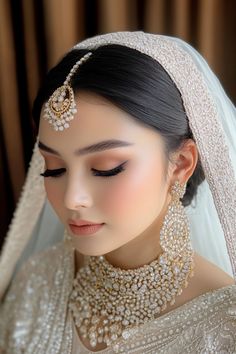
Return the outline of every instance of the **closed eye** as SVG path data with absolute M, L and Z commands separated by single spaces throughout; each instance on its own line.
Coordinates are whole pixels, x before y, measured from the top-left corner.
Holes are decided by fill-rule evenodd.
M 92 168 L 93 174 L 94 176 L 107 177 L 111 177 L 116 175 L 124 171 L 125 170 L 123 166 L 125 165 L 127 161 L 125 161 L 125 162 L 118 166 L 110 170 L 97 170 Z M 51 170 L 47 169 L 45 172 L 40 174 L 41 176 L 46 177 L 52 177 L 57 178 L 63 175 L 66 170 L 65 168 L 61 168 L 59 169 Z
M 123 166 L 124 166 L 127 161 L 125 161 L 125 162 L 118 166 L 113 169 L 104 171 L 93 169 L 91 170 L 93 171 L 95 176 L 110 177 L 118 174 L 125 170 Z
M 55 169 L 53 170 L 47 169 L 42 173 L 40 175 L 46 178 L 47 177 L 60 177 L 65 171 L 65 169 L 63 168 L 59 168 L 61 169 Z

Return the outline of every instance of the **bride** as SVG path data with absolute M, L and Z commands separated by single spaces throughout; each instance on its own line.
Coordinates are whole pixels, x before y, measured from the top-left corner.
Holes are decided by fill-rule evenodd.
M 26 181 L 3 248 L 0 260 L 1 273 L 0 292 L 2 298 L 0 310 L 0 353 L 113 353 L 236 353 L 236 178 L 236 130 L 235 109 L 205 61 L 194 49 L 180 39 L 140 32 L 119 32 L 94 37 L 77 44 L 49 73 L 35 100 L 33 114 L 38 134 Z

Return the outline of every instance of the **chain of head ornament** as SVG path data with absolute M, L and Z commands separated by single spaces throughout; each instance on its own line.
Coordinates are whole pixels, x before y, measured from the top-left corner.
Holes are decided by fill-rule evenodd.
M 76 106 L 73 89 L 70 84 L 72 77 L 78 69 L 80 65 L 84 63 L 92 54 L 92 52 L 89 52 L 79 60 L 75 64 L 70 71 L 63 84 L 63 85 L 56 89 L 51 96 L 48 101 L 45 105 L 44 114 L 44 118 L 53 126 L 54 130 L 58 131 L 62 131 L 65 129 L 69 128 L 69 123 L 74 117 L 77 112 Z

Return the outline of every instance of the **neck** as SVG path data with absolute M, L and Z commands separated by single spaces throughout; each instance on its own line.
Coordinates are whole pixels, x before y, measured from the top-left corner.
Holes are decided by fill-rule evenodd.
M 135 238 L 126 244 L 121 247 L 110 252 L 104 255 L 108 262 L 114 266 L 123 269 L 134 269 L 150 263 L 158 257 L 162 252 L 160 245 L 160 232 L 167 210 L 168 205 L 170 201 L 169 195 L 159 215 L 154 221 L 145 231 Z
M 122 269 L 133 269 L 138 268 L 146 264 L 148 264 L 158 257 L 162 252 L 159 242 L 159 234 L 157 230 L 155 233 L 151 234 L 143 233 L 130 242 L 115 250 L 104 255 L 107 261 L 115 267 L 118 267 Z

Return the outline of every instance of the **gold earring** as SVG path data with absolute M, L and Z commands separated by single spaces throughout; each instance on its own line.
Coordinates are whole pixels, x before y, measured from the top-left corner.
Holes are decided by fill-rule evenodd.
M 169 205 L 168 204 L 168 209 L 164 219 L 163 225 L 160 234 L 160 244 L 162 249 L 173 259 L 180 255 L 185 250 L 191 250 L 190 231 L 188 219 L 186 214 L 185 209 L 180 200 L 184 196 L 186 189 L 186 185 L 180 185 L 179 181 L 176 181 L 172 187 L 171 192 L 171 201 Z

